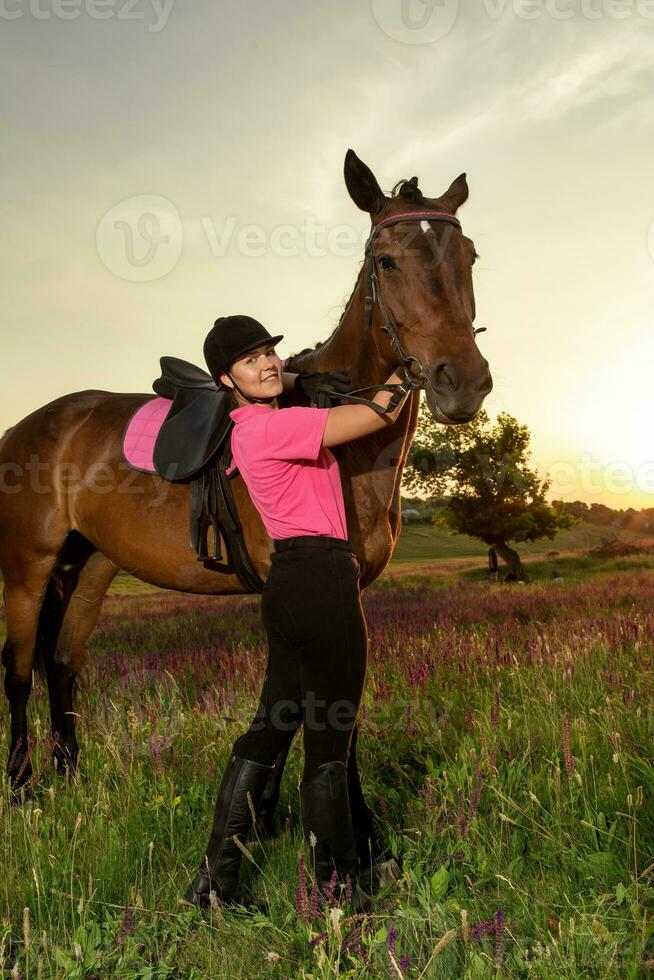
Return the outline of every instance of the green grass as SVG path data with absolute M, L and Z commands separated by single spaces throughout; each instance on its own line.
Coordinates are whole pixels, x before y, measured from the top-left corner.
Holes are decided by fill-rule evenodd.
M 6 784 L 0 794 L 0 837 L 3 847 L 0 881 L 0 961 L 7 976 L 67 978 L 242 977 L 443 977 L 636 978 L 654 964 L 654 779 L 653 756 L 654 567 L 643 557 L 602 561 L 574 556 L 554 561 L 564 578 L 552 581 L 550 559 L 530 563 L 536 579 L 528 585 L 491 585 L 472 568 L 438 577 L 399 565 L 363 593 L 371 644 L 367 683 L 360 718 L 359 756 L 363 785 L 385 841 L 401 859 L 402 879 L 379 895 L 377 910 L 364 926 L 364 949 L 350 954 L 340 946 L 355 925 L 327 917 L 303 922 L 295 908 L 298 854 L 309 854 L 298 830 L 287 827 L 275 841 L 250 841 L 243 877 L 255 895 L 270 902 L 270 918 L 221 910 L 203 915 L 178 904 L 207 839 L 217 785 L 232 743 L 254 713 L 265 657 L 258 597 L 194 597 L 169 592 L 111 597 L 93 637 L 77 704 L 82 769 L 80 779 L 66 784 L 46 765 L 47 696 L 39 679 L 31 709 L 38 779 L 34 799 L 12 806 Z M 282 791 L 281 812 L 298 814 L 303 752 L 299 737 L 291 748 Z M 1 704 L 0 724 L 7 727 L 6 703 Z M 390 930 L 398 931 L 391 960 Z
M 403 526 L 393 557 L 394 562 L 443 559 L 447 558 L 480 557 L 486 558 L 489 549 L 482 542 L 466 535 L 451 535 L 447 532 L 429 525 L 410 524 Z M 604 538 L 615 535 L 628 542 L 646 537 L 626 530 L 583 522 L 560 532 L 552 539 L 544 538 L 532 543 L 526 542 L 513 545 L 523 557 L 554 551 L 566 551 L 592 548 L 600 544 Z M 651 541 L 654 545 L 654 537 Z
M 451 535 L 444 531 L 427 525 L 408 525 L 403 528 L 389 566 L 393 568 L 408 565 L 415 562 L 436 561 L 479 557 L 481 561 L 477 572 L 465 573 L 469 576 L 485 578 L 486 573 L 487 549 L 483 543 L 464 535 Z M 644 538 L 628 531 L 618 531 L 614 528 L 583 523 L 561 532 L 553 539 L 545 539 L 532 543 L 522 543 L 516 546 L 522 556 L 529 558 L 545 555 L 549 552 L 589 549 L 601 543 L 603 539 L 615 533 L 623 540 L 630 541 Z M 119 572 L 110 588 L 108 595 L 135 595 L 166 591 L 143 582 L 124 572 Z M 599 567 L 596 559 L 580 557 L 576 558 L 551 556 L 533 574 L 542 578 L 547 569 L 573 569 L 577 562 L 589 572 Z M 642 560 L 649 568 L 649 560 L 646 555 Z M 534 567 L 530 562 L 529 571 L 531 575 Z M 504 566 L 500 560 L 500 570 Z
M 487 548 L 482 542 L 464 535 L 451 535 L 444 531 L 427 525 L 407 525 L 402 528 L 401 534 L 390 563 L 391 567 L 419 562 L 481 557 L 478 575 L 485 575 Z M 609 527 L 582 523 L 559 533 L 553 540 L 546 539 L 533 543 L 522 543 L 516 546 L 522 556 L 527 558 L 549 552 L 593 548 L 605 538 L 615 533 L 625 541 L 637 540 L 639 536 L 629 531 L 624 531 Z M 136 596 L 154 593 L 165 594 L 169 591 L 140 580 L 126 572 L 120 571 L 108 589 L 108 596 L 132 595 Z M 590 559 L 587 568 L 593 567 L 594 560 Z M 554 568 L 563 564 L 558 559 Z M 4 638 L 0 624 L 0 640 Z M 0 574 L 0 586 L 3 580 Z

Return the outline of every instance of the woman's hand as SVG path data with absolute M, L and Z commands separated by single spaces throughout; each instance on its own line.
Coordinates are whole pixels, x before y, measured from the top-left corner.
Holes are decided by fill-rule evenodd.
M 371 401 L 383 409 L 388 409 L 395 393 L 400 396 L 395 408 L 383 414 L 372 411 L 368 404 L 335 406 L 331 408 L 324 433 L 322 445 L 329 448 L 370 434 L 395 423 L 412 389 L 405 385 L 406 377 L 404 368 L 398 368 L 387 380 L 386 385 L 404 385 L 403 392 L 380 390 Z
M 324 372 L 300 372 L 295 380 L 294 388 L 304 394 L 318 407 L 331 407 L 333 401 L 338 402 L 338 393 L 346 393 L 350 391 L 351 384 L 347 368 Z

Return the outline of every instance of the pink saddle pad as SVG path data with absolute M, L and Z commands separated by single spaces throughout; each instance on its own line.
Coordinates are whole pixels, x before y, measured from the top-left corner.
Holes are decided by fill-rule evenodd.
M 123 436 L 122 447 L 123 457 L 132 468 L 145 472 L 157 473 L 153 462 L 153 452 L 156 439 L 162 425 L 166 418 L 173 400 L 158 396 L 151 399 L 137 409 L 129 419 Z M 236 464 L 233 459 L 226 472 L 229 477 L 236 469 Z
M 153 452 L 156 439 L 160 429 L 172 405 L 172 400 L 158 396 L 151 399 L 137 409 L 129 419 L 123 436 L 122 449 L 123 455 L 128 464 L 135 469 L 152 473 L 156 472 L 153 461 Z

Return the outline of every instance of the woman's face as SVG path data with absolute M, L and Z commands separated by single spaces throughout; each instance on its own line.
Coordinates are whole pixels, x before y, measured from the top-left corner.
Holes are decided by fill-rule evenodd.
M 229 372 L 236 383 L 243 392 L 251 397 L 268 397 L 281 394 L 283 390 L 282 371 L 282 362 L 275 352 L 274 345 L 267 344 L 247 353 L 232 363 Z M 232 383 L 227 373 L 223 372 L 220 376 L 221 380 L 226 386 L 233 387 Z M 237 401 L 242 401 L 237 390 L 235 394 Z

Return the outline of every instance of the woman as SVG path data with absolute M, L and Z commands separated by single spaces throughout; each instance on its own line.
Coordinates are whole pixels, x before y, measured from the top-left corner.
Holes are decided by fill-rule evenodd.
M 197 905 L 206 906 L 211 889 L 226 904 L 238 899 L 241 851 L 232 838 L 237 834 L 244 840 L 252 824 L 248 793 L 255 811 L 276 761 L 303 722 L 304 768 L 300 792 L 303 833 L 313 852 L 316 877 L 321 890 L 329 884 L 334 866 L 341 885 L 349 874 L 352 885 L 351 902 L 354 911 L 369 911 L 372 899 L 361 888 L 348 793 L 346 768 L 353 728 L 365 681 L 368 637 L 360 596 L 360 567 L 348 538 L 339 464 L 328 448 L 371 434 L 394 422 L 403 407 L 409 389 L 401 388 L 402 398 L 392 413 L 382 416 L 365 405 L 344 405 L 328 408 L 295 406 L 279 410 L 277 397 L 299 377 L 282 373 L 282 364 L 273 347 L 284 335 L 271 336 L 259 322 L 245 315 L 218 318 L 203 347 L 211 376 L 231 394 L 235 407 L 229 414 L 235 424 L 231 434 L 233 458 L 274 544 L 270 572 L 262 592 L 262 618 L 268 637 L 267 669 L 257 713 L 248 730 L 236 740 L 219 790 L 212 833 L 202 865 L 185 898 Z M 373 400 L 385 409 L 393 393 L 381 390 Z M 386 383 L 401 386 L 404 378 L 394 371 Z

